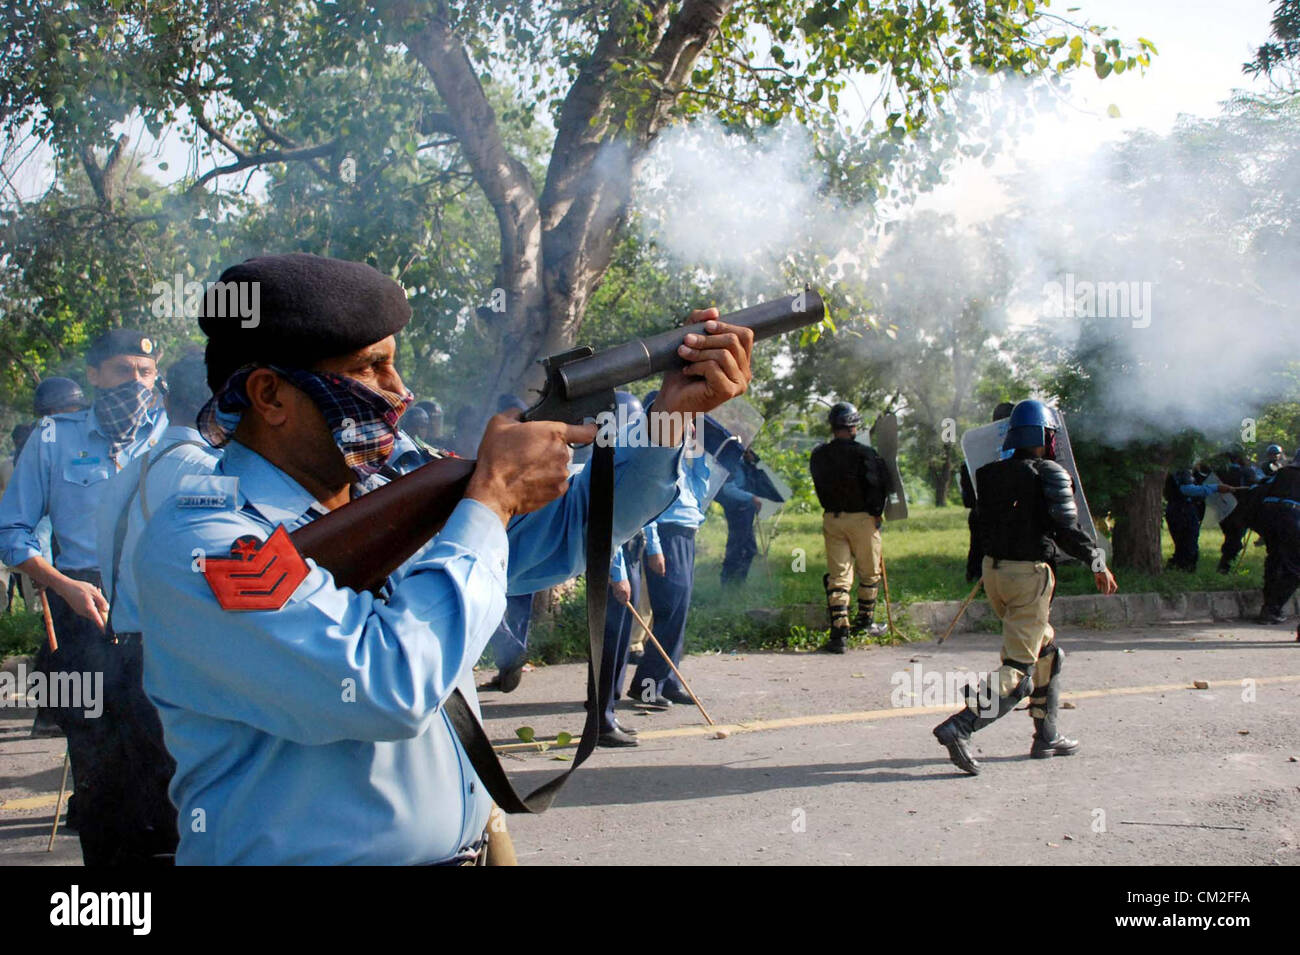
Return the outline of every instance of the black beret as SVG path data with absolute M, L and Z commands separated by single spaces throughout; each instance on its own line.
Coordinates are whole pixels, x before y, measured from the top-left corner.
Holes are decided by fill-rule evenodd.
M 382 340 L 400 331 L 410 321 L 411 309 L 402 286 L 368 265 L 308 254 L 294 253 L 257 257 L 228 268 L 206 293 L 199 325 L 209 338 L 206 353 L 208 382 L 215 392 L 240 367 L 255 362 L 307 369 L 326 358 L 347 354 Z
M 120 328 L 105 332 L 92 343 L 86 355 L 87 366 L 94 367 L 111 358 L 124 355 L 157 359 L 159 350 L 156 342 L 139 330 L 134 329 Z

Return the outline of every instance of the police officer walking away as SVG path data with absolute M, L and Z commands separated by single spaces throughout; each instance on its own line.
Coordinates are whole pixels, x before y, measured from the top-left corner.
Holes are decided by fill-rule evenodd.
M 103 713 L 94 713 L 83 706 L 54 706 L 53 717 L 66 736 L 76 792 L 68 810 L 78 829 L 86 866 L 114 864 L 121 850 L 125 768 L 116 741 L 123 654 L 106 633 L 107 601 L 102 593 L 96 535 L 96 514 L 109 479 L 155 444 L 167 425 L 166 415 L 156 406 L 157 348 L 153 340 L 136 330 L 114 329 L 95 339 L 86 356 L 88 380 L 98 393 L 90 409 L 44 418 L 25 446 L 0 506 L 0 560 L 25 572 L 48 593 L 59 650 L 37 656 L 37 667 L 48 674 L 67 673 L 62 685 L 83 685 L 86 680 L 101 681 Z M 35 528 L 47 514 L 51 522 L 56 558 L 53 567 L 42 555 Z
M 854 440 L 862 419 L 855 406 L 841 401 L 831 407 L 828 417 L 833 436 L 831 441 L 817 446 L 810 457 L 810 469 L 818 499 L 824 510 L 823 531 L 829 572 L 822 578 L 827 596 L 830 631 L 828 642 L 820 648 L 823 652 L 843 654 L 850 630 L 849 603 L 855 565 L 858 573 L 858 606 L 852 629 L 876 634 L 884 629 L 872 624 L 882 571 L 881 528 L 883 510 L 893 486 L 887 464 L 875 450 Z
M 983 582 L 991 605 L 1003 623 L 1002 663 L 995 688 L 987 676 L 975 693 L 967 687 L 967 706 L 934 729 L 934 736 L 947 747 L 952 763 L 973 776 L 981 771 L 970 750 L 970 735 L 1009 712 L 1032 690 L 1030 712 L 1036 726 L 1030 755 L 1035 759 L 1074 753 L 1079 743 L 1062 736 L 1056 725 L 1060 696 L 1059 674 L 1064 654 L 1055 642 L 1048 616 L 1055 587 L 1055 561 L 1060 551 L 1083 561 L 1093 569 L 1097 590 L 1107 596 L 1116 592 L 1116 583 L 1095 540 L 1080 527 L 1070 474 L 1054 460 L 1057 420 L 1053 411 L 1037 400 L 1025 400 L 1014 407 L 1003 450 L 1015 450 L 1013 457 L 981 466 L 975 474 L 981 543 L 984 551 Z

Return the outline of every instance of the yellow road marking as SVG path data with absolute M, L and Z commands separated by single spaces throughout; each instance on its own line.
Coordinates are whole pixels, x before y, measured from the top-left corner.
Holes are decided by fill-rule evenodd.
M 53 808 L 58 800 L 58 793 L 47 793 L 9 800 L 0 805 L 0 811 L 20 811 Z
M 708 726 L 695 725 L 670 729 L 642 731 L 637 738 L 651 740 L 714 736 L 720 729 L 735 734 L 824 725 L 874 721 L 912 716 L 933 715 L 951 712 L 954 705 L 921 707 L 905 707 L 827 714 L 821 714 Z M 1062 700 L 1079 700 L 1113 696 L 1137 695 L 1195 689 L 1188 682 L 1067 692 L 1062 694 Z M 58 798 L 57 792 L 13 799 L 0 804 L 0 811 L 27 811 L 54 807 Z M 1251 679 L 1256 686 L 1300 683 L 1300 674 L 1268 677 L 1209 681 L 1209 689 L 1240 687 L 1244 679 Z M 537 744 L 521 742 L 494 747 L 499 752 L 537 752 Z M 577 746 L 576 738 L 563 746 L 556 745 L 553 738 L 538 740 L 549 745 L 548 749 L 571 749 Z
M 866 722 L 905 717 L 951 713 L 955 707 L 954 703 L 938 706 L 902 707 L 828 714 L 819 714 L 709 726 L 696 725 L 660 730 L 644 730 L 639 733 L 638 740 L 651 740 L 714 736 L 720 729 L 732 734 L 847 723 Z M 1068 692 L 1062 693 L 1062 700 L 1079 700 L 1113 696 L 1135 695 L 1195 689 L 1190 683 L 1173 683 Z M 1209 681 L 1209 688 L 1240 687 L 1244 679 L 1252 679 L 1255 685 L 1268 685 L 1300 682 L 1300 675 L 1280 676 Z M 534 743 L 512 743 L 496 746 L 497 752 L 515 752 L 538 751 Z M 555 745 L 553 739 L 539 739 L 553 749 L 574 748 L 578 744 L 576 738 L 563 747 Z

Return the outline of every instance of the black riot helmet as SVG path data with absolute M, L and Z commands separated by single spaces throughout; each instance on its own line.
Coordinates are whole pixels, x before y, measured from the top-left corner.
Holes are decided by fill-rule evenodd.
M 828 422 L 833 430 L 861 427 L 862 418 L 855 406 L 847 402 L 837 402 L 831 408 L 828 415 Z
M 34 401 L 34 412 L 39 418 L 59 411 L 80 410 L 86 406 L 85 396 L 81 387 L 76 381 L 65 377 L 51 377 L 41 381 L 35 392 Z

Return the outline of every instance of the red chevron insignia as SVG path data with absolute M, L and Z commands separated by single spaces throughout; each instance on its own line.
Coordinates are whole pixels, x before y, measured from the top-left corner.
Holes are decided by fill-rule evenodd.
M 222 608 L 229 611 L 257 611 L 281 609 L 308 575 L 309 568 L 291 540 L 284 526 L 280 525 L 264 543 L 251 536 L 241 537 L 232 544 L 230 558 L 209 558 L 205 561 L 204 576 Z

